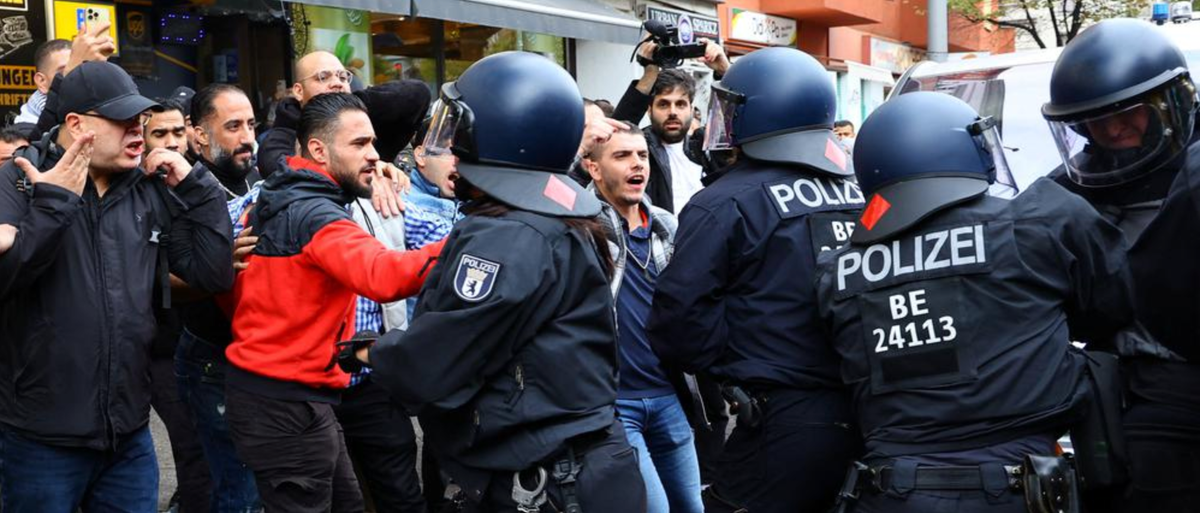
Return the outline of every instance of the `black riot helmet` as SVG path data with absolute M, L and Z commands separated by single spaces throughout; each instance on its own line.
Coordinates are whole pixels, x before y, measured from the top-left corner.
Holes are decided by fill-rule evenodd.
M 468 67 L 457 81 L 447 83 L 441 89 L 423 144 L 428 155 L 453 154 L 459 158 L 457 169 L 462 178 L 486 194 L 512 207 L 558 217 L 592 217 L 600 213 L 600 202 L 565 175 L 573 162 L 583 131 L 585 116 L 582 98 L 572 77 L 558 65 L 537 54 L 521 52 L 504 52 L 484 58 Z
M 830 175 L 845 177 L 853 174 L 848 157 L 832 131 L 837 105 L 836 92 L 827 72 L 814 58 L 794 48 L 773 47 L 756 51 L 737 60 L 719 82 L 713 85 L 704 150 L 717 151 L 737 147 L 749 158 L 762 161 L 804 165 Z
M 1015 193 L 1016 187 L 1006 163 L 997 126 L 993 118 L 980 116 L 970 105 L 950 95 L 936 92 L 913 92 L 896 97 L 886 102 L 869 116 L 858 133 L 853 159 L 858 182 L 869 201 L 850 240 L 856 244 L 868 244 L 892 237 L 938 211 L 986 194 L 992 186 Z
M 1055 64 L 1050 85 L 1051 101 L 1043 106 L 1043 115 L 1049 123 L 1070 179 L 1083 186 L 1100 187 L 1119 185 L 1153 172 L 1184 151 L 1193 135 L 1197 105 L 1196 90 L 1182 53 L 1160 30 L 1148 22 L 1130 19 L 1105 20 L 1085 30 L 1067 45 Z

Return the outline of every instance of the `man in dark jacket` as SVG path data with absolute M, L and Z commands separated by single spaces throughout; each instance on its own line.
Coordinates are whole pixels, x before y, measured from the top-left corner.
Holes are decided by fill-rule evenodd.
M 359 360 L 374 362 L 377 381 L 422 420 L 427 446 L 465 494 L 465 512 L 550 511 L 633 512 L 646 510 L 645 490 L 635 456 L 615 415 L 617 369 L 612 297 L 607 285 L 604 235 L 592 219 L 601 211 L 597 199 L 564 176 L 583 133 L 583 105 L 574 81 L 562 68 L 540 56 L 522 52 L 506 52 L 487 57 L 468 68 L 457 81 L 444 87 L 440 106 L 423 147 L 433 155 L 452 153 L 459 158 L 455 195 L 467 200 L 466 219 L 457 224 L 446 243 L 444 263 L 433 268 L 408 331 L 386 333 L 376 346 L 359 350 Z
M 115 64 L 87 61 L 61 79 L 60 125 L 0 170 L 0 221 L 19 228 L 13 247 L 0 258 L 0 377 L 0 432 L 3 461 L 14 463 L 3 467 L 4 502 L 7 510 L 62 512 L 112 510 L 153 512 L 157 504 L 157 465 L 148 425 L 150 344 L 156 328 L 155 309 L 169 300 L 168 271 L 201 292 L 226 291 L 232 283 L 230 226 L 219 186 L 205 168 L 192 168 L 181 155 L 161 148 L 150 153 L 143 164 L 143 113 L 157 104 L 139 95 L 131 78 Z
M 350 82 L 353 74 L 330 52 L 316 51 L 299 58 L 295 67 L 295 83 L 292 89 L 293 97 L 279 102 L 276 111 L 275 125 L 265 136 L 258 151 L 259 170 L 263 177 L 268 177 L 280 167 L 281 158 L 297 154 L 296 133 L 300 119 L 301 108 L 316 95 L 332 92 L 351 92 Z M 373 126 L 380 130 L 376 147 L 382 161 L 391 162 L 399 152 L 407 146 L 428 109 L 431 97 L 428 87 L 420 81 L 404 80 L 379 85 L 354 92 L 367 107 Z
M 820 63 L 795 49 L 775 48 L 756 51 L 739 61 L 713 90 L 715 116 L 709 117 L 709 128 L 726 132 L 711 140 L 710 150 L 737 147 L 739 158 L 727 174 L 692 198 L 681 215 L 671 264 L 658 276 L 648 328 L 652 345 L 659 358 L 688 372 L 706 372 L 718 378 L 740 406 L 736 428 L 725 445 L 715 483 L 708 490 L 706 505 L 709 511 L 733 511 L 743 508 L 756 512 L 823 511 L 837 491 L 838 477 L 831 469 L 844 468 L 857 453 L 857 434 L 850 428 L 849 398 L 838 379 L 836 354 L 828 346 L 818 321 L 813 276 L 816 253 L 837 246 L 864 200 L 856 186 L 845 179 L 852 171 L 832 132 L 835 93 Z
M 1167 511 L 1184 513 L 1200 511 L 1200 354 L 1200 318 L 1196 314 L 1200 276 L 1200 240 L 1192 235 L 1200 221 L 1196 206 L 1200 203 L 1200 123 L 1196 122 L 1200 99 L 1185 56 L 1160 30 L 1143 20 L 1115 19 L 1092 26 L 1067 45 L 1057 61 L 1050 82 L 1050 102 L 1042 107 L 1065 163 L 1054 173 L 1058 182 L 1093 205 L 1104 217 L 1121 228 L 1130 247 L 1129 258 L 1133 278 L 1136 321 L 1144 329 L 1140 336 L 1118 339 L 1114 349 L 1120 356 L 1125 387 L 1122 423 L 1127 446 L 1130 483 L 1114 482 L 1112 489 L 1089 498 L 1111 512 Z M 1111 62 L 1107 57 L 1119 53 L 1123 58 Z
M 693 117 L 693 105 L 696 83 L 691 74 L 681 69 L 660 70 L 656 64 L 647 64 L 642 79 L 632 82 L 624 94 L 611 117 L 616 120 L 637 124 L 644 114 L 649 114 L 651 125 L 644 129 L 650 153 L 650 175 L 646 193 L 652 204 L 677 215 L 689 199 L 702 188 L 702 168 L 688 152 L 690 129 Z M 731 65 L 722 46 L 707 41 L 708 46 L 705 56 L 699 60 L 712 69 L 718 79 Z M 585 185 L 591 180 L 582 166 L 578 165 L 570 172 L 573 178 Z M 642 50 L 642 56 L 648 57 L 655 47 L 648 43 Z

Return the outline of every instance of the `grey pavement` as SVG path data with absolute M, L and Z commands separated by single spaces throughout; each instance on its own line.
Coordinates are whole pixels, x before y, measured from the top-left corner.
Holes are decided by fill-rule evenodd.
M 159 484 L 159 511 L 166 511 L 167 505 L 170 498 L 177 486 L 175 471 L 175 464 L 170 449 L 166 428 L 156 413 L 152 409 L 150 424 L 158 461 L 160 475 Z

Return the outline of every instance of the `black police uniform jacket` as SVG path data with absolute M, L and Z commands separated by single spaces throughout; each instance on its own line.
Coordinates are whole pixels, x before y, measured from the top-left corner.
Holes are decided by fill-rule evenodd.
M 864 200 L 855 183 L 822 175 L 803 167 L 770 164 L 746 160 L 692 198 L 681 213 L 673 261 L 659 276 L 648 328 L 653 348 L 662 359 L 690 372 L 708 372 L 722 379 L 765 388 L 779 387 L 797 389 L 842 388 L 837 372 L 837 358 L 818 321 L 814 274 L 817 254 L 846 244 Z
M 418 414 L 428 441 L 445 469 L 473 499 L 479 500 L 493 472 L 526 469 L 564 450 L 567 439 L 611 427 L 616 417 L 617 359 L 613 303 L 604 266 L 590 238 L 555 218 L 514 209 L 497 217 L 471 215 L 456 225 L 424 287 L 408 331 L 389 331 L 370 351 L 374 378 L 412 413 Z
M 1200 239 L 1196 235 L 1200 222 L 1200 129 L 1188 150 L 1159 170 L 1138 180 L 1116 187 L 1090 189 L 1077 186 L 1060 173 L 1056 178 L 1074 192 L 1085 198 L 1105 216 L 1121 227 L 1131 245 L 1129 257 L 1133 275 L 1137 321 L 1150 337 L 1116 347 L 1125 361 L 1130 403 L 1144 406 L 1136 416 L 1126 415 L 1125 424 L 1127 433 L 1143 432 L 1157 437 L 1158 432 L 1200 441 L 1200 372 Z
M 17 225 L 20 231 L 15 245 L 0 257 L 0 396 L 0 424 L 42 444 L 112 450 L 118 438 L 144 427 L 150 419 L 150 349 L 156 330 L 155 311 L 163 278 L 157 265 L 160 244 L 165 242 L 170 271 L 198 290 L 213 293 L 227 291 L 233 284 L 231 225 L 222 190 L 209 171 L 199 164 L 171 191 L 138 169 L 116 174 L 103 197 L 97 197 L 90 180 L 82 197 L 47 183 L 29 188 L 23 173 L 12 161 L 0 168 L 0 222 Z M 43 159 L 24 152 L 43 172 L 55 166 L 63 150 L 51 142 L 58 132 L 52 131 L 34 146 Z
M 870 458 L 977 448 L 1035 434 L 1059 434 L 1081 414 L 1079 407 L 1091 391 L 1085 376 L 1085 355 L 1069 341 L 1107 341 L 1131 320 L 1132 295 L 1123 235 L 1084 202 L 1048 179 L 1041 179 L 1012 201 L 985 196 L 936 214 L 894 238 L 866 246 L 854 245 L 821 257 L 819 264 L 819 305 L 842 361 L 841 376 L 853 389 L 855 406 Z

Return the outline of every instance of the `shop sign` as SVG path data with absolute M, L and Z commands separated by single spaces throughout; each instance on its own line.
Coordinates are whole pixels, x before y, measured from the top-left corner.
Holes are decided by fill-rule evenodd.
M 37 43 L 47 40 L 47 25 L 45 15 L 45 5 L 43 0 L 0 0 L 0 121 L 7 125 L 17 114 L 20 107 L 36 89 L 34 78 L 36 71 L 34 59 Z
M 121 56 L 114 61 L 133 77 L 151 77 L 154 73 L 155 57 L 150 28 L 153 21 L 152 14 L 143 8 L 121 5 L 117 9 L 120 16 L 121 50 Z
M 0 0 L 0 10 L 21 11 L 28 11 L 30 2 L 26 0 Z M 35 3 L 41 4 L 41 2 L 37 2 Z
M 888 70 L 897 74 L 901 74 L 914 64 L 924 59 L 926 52 L 921 49 L 876 38 L 871 38 L 870 51 L 870 65 Z
M 679 30 L 680 43 L 687 44 L 695 42 L 702 37 L 720 43 L 719 24 L 719 19 L 692 13 L 687 13 L 655 7 L 647 7 L 645 20 L 656 20 L 666 24 L 674 24 Z
M 797 22 L 792 19 L 769 15 L 738 8 L 731 8 L 731 16 L 730 39 L 756 43 L 771 46 L 795 46 L 797 39 Z

